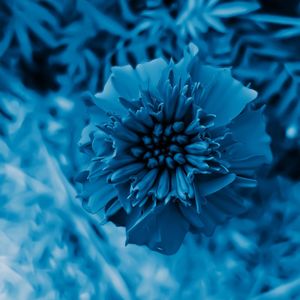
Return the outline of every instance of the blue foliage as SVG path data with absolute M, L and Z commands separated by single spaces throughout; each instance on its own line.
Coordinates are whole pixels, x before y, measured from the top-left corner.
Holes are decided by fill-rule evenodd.
M 299 269 L 300 115 L 299 97 L 300 93 L 300 5 L 298 0 L 143 0 L 139 1 L 123 0 L 1 0 L 0 6 L 0 299 L 149 299 L 298 299 L 300 294 Z

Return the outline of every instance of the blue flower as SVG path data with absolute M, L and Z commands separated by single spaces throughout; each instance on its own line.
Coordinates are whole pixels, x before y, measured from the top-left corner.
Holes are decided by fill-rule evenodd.
M 202 65 L 196 55 L 197 50 L 192 44 L 182 60 L 176 64 L 159 59 L 138 65 L 135 70 L 130 66 L 112 68 L 112 73 L 102 92 L 87 102 L 90 112 L 91 121 L 83 131 L 80 143 L 81 150 L 92 156 L 88 168 L 80 174 L 78 179 L 83 185 L 81 196 L 85 208 L 90 212 L 99 215 L 103 221 L 111 220 L 118 225 L 125 226 L 127 230 L 127 243 L 146 245 L 152 249 L 167 254 L 176 253 L 188 231 L 211 235 L 218 223 L 222 223 L 229 216 L 238 214 L 244 211 L 245 194 L 242 189 L 255 186 L 255 170 L 270 159 L 269 138 L 265 132 L 265 125 L 261 110 L 254 111 L 248 104 L 256 98 L 257 92 L 244 86 L 232 77 L 229 69 L 220 69 Z

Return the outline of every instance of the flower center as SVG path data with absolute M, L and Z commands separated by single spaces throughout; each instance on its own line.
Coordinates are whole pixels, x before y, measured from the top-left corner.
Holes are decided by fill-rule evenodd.
M 159 123 L 155 125 L 152 132 L 148 135 L 144 135 L 142 138 L 142 142 L 139 148 L 142 158 L 145 162 L 148 168 L 152 169 L 157 167 L 174 169 L 178 165 L 184 164 L 186 161 L 184 156 L 185 152 L 184 148 L 188 143 L 190 139 L 184 132 L 185 126 L 183 122 L 174 122 L 176 123 L 164 125 Z

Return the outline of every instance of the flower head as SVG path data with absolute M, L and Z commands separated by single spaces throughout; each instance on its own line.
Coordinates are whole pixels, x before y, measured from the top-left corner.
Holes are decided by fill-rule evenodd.
M 135 70 L 129 66 L 112 68 L 112 74 L 102 92 L 88 102 L 91 114 L 90 124 L 84 130 L 80 144 L 82 150 L 90 154 L 92 159 L 88 169 L 80 174 L 79 179 L 83 184 L 82 200 L 86 209 L 127 228 L 127 243 L 144 244 L 157 251 L 167 254 L 171 254 L 177 251 L 187 231 L 199 232 L 207 235 L 212 234 L 216 224 L 222 222 L 229 216 L 242 212 L 244 199 L 243 188 L 255 186 L 254 174 L 256 169 L 270 158 L 269 139 L 265 132 L 265 127 L 261 111 L 254 111 L 245 106 L 256 98 L 256 92 L 245 87 L 231 76 L 230 70 L 201 65 L 196 55 L 197 50 L 192 45 L 178 64 L 168 63 L 161 59 L 138 65 Z

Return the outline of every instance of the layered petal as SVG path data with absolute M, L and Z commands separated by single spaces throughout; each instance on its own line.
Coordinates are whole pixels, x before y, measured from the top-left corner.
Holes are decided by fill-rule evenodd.
M 232 159 L 237 160 L 244 158 L 248 158 L 254 156 L 264 156 L 266 163 L 271 161 L 272 155 L 270 148 L 270 138 L 266 132 L 266 127 L 264 117 L 260 110 L 253 110 L 249 108 L 246 110 L 236 118 L 233 121 L 229 126 L 233 138 L 236 142 L 230 149 L 230 155 Z
M 154 210 L 149 210 L 149 212 L 143 213 L 127 230 L 127 243 L 132 243 L 140 245 L 147 245 L 150 249 L 169 255 L 176 253 L 180 246 L 189 228 L 188 222 L 183 218 L 178 209 L 177 206 L 170 204 L 164 207 L 158 207 Z
M 238 81 L 232 77 L 230 69 L 218 69 L 208 66 L 193 66 L 191 72 L 194 80 L 199 82 L 204 87 L 204 95 L 197 104 L 201 107 L 208 113 L 216 115 L 214 123 L 215 126 L 223 126 L 230 123 L 230 121 L 240 114 L 247 104 L 252 101 L 257 97 L 257 92 L 249 88 L 244 86 Z

